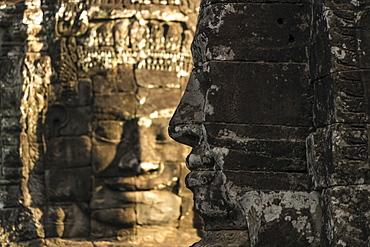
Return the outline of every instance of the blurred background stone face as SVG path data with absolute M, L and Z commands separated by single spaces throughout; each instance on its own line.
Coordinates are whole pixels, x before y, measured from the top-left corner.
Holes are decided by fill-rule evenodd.
M 200 218 L 193 213 L 192 193 L 185 186 L 184 179 L 188 171 L 184 163 L 188 148 L 169 139 L 167 132 L 168 123 L 179 101 L 189 74 L 191 61 L 190 44 L 194 34 L 198 3 L 190 1 L 67 1 L 23 2 L 5 3 L 2 14 L 12 17 L 10 23 L 13 28 L 20 23 L 26 50 L 24 55 L 22 46 L 8 29 L 2 28 L 3 37 L 10 40 L 2 41 L 2 61 L 8 60 L 20 66 L 8 66 L 1 72 L 8 80 L 9 87 L 2 91 L 19 93 L 19 97 L 10 95 L 15 103 L 15 114 L 7 114 L 17 121 L 17 114 L 21 116 L 21 125 L 13 127 L 15 134 L 20 133 L 21 160 L 14 167 L 19 166 L 20 176 L 1 174 L 5 179 L 3 192 L 17 191 L 9 198 L 4 212 L 21 222 L 24 233 L 18 229 L 11 233 L 4 227 L 4 241 L 44 239 L 48 245 L 80 244 L 67 239 L 78 238 L 85 247 L 87 238 L 103 246 L 114 240 L 118 246 L 187 246 L 198 240 L 202 227 Z M 18 85 L 9 83 L 19 76 Z M 10 105 L 6 106 L 2 104 L 2 108 L 11 109 Z

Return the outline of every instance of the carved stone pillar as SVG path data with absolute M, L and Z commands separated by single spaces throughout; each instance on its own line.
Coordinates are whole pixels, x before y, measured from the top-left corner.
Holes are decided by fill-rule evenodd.
M 44 178 L 43 161 L 44 144 L 41 130 L 44 122 L 44 116 L 47 109 L 48 87 L 52 70 L 50 57 L 47 53 L 47 46 L 45 34 L 42 24 L 44 20 L 41 1 L 26 1 L 22 2 L 16 1 L 11 2 L 5 1 L 2 7 L 1 18 L 1 69 L 1 117 L 2 157 L 0 177 L 1 181 L 1 209 L 0 242 L 12 240 L 20 241 L 44 237 L 43 216 L 45 202 L 44 191 Z
M 369 82 L 370 62 L 369 58 L 370 46 L 370 17 L 369 4 L 365 1 L 316 1 L 313 7 L 315 19 L 312 29 L 312 46 L 310 50 L 310 75 L 313 82 L 315 93 L 313 114 L 314 118 L 314 123 L 317 128 L 307 139 L 309 171 L 313 178 L 315 189 L 321 191 L 323 204 L 323 246 L 365 246 L 369 244 L 370 206 L 370 194 L 369 139 Z

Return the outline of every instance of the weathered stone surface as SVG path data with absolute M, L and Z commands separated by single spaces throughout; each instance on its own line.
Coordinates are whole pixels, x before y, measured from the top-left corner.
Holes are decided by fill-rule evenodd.
M 85 203 L 73 203 L 73 204 L 54 206 L 48 206 L 45 227 L 46 237 L 56 237 L 73 238 L 77 238 L 88 237 L 90 233 L 90 225 L 88 205 Z
M 108 94 L 94 95 L 94 114 L 97 118 L 101 119 L 114 120 L 123 120 L 130 119 L 134 118 L 135 114 L 136 107 L 138 103 L 133 93 L 121 93 L 117 94 Z
M 193 46 L 192 48 L 194 63 L 197 66 L 209 60 L 234 60 L 238 61 L 242 60 L 253 61 L 285 61 L 302 62 L 307 61 L 305 48 L 308 44 L 309 40 L 310 12 L 310 4 L 270 3 L 265 4 L 245 3 L 217 3 L 203 8 L 200 14 Z M 290 14 L 294 11 L 294 15 Z
M 341 246 L 345 245 L 352 246 L 367 246 L 369 239 L 369 235 L 368 228 L 370 219 L 369 216 L 370 209 L 369 204 L 369 196 L 370 190 L 369 185 L 354 185 L 350 186 L 340 186 L 324 190 L 323 194 L 324 210 L 324 221 L 322 238 L 323 236 L 323 244 L 326 246 Z
M 158 88 L 156 89 L 145 89 L 139 90 L 136 97 L 137 97 L 140 103 L 137 106 L 136 113 L 137 117 L 148 116 L 150 117 L 151 114 L 157 115 L 155 118 L 169 118 L 173 113 L 175 109 L 178 104 L 182 91 L 181 89 L 174 89 Z
M 328 76 L 319 79 L 314 82 L 315 90 L 314 117 L 314 121 L 316 126 L 320 127 L 338 122 L 343 123 L 367 123 L 369 118 L 369 110 L 365 103 L 365 100 L 367 96 L 367 89 L 369 71 L 357 70 L 359 71 L 341 71 L 337 73 L 333 73 Z
M 19 186 L 17 185 L 6 185 L 8 186 L 1 185 L 0 188 L 0 207 L 1 209 L 5 207 L 14 207 L 19 205 L 19 201 L 21 196 L 21 191 Z
M 76 202 L 87 202 L 90 200 L 92 188 L 91 173 L 91 167 L 82 167 L 84 168 L 58 169 L 46 170 L 45 173 L 46 186 L 47 196 L 48 201 L 53 202 L 73 201 Z
M 224 62 L 210 62 L 209 67 L 211 72 L 210 79 L 211 84 L 206 98 L 205 109 L 206 115 L 205 120 L 212 122 L 246 123 L 279 125 L 294 126 L 311 126 L 310 116 L 311 118 L 310 110 L 312 106 L 310 100 L 312 94 L 308 82 L 307 67 L 302 64 L 266 63 L 262 64 L 256 63 Z M 243 78 L 244 83 L 239 81 L 238 78 Z M 236 102 L 244 102 L 240 105 Z M 228 74 L 223 72 L 228 70 Z
M 352 126 L 354 125 L 335 124 L 325 128 L 319 129 L 307 139 L 308 153 L 308 164 L 309 170 L 313 177 L 313 181 L 317 188 L 326 188 L 340 185 L 369 184 L 370 174 L 368 162 L 368 125 L 362 125 Z
M 87 136 L 82 136 L 78 137 L 56 137 L 50 140 L 48 145 L 47 160 L 46 167 L 56 169 L 64 169 L 70 167 L 81 167 L 86 166 L 91 164 L 91 152 L 92 146 L 90 138 Z
M 93 92 L 96 93 L 102 93 L 104 94 L 118 92 L 135 92 L 137 87 L 133 70 L 132 66 L 124 65 L 120 65 L 115 69 L 106 71 L 106 73 L 98 74 L 92 76 Z

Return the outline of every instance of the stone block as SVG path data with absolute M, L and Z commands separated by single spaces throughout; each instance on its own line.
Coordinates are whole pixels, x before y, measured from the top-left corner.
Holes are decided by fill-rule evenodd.
M 78 82 L 73 82 L 73 86 L 74 88 L 72 94 L 71 94 L 67 96 L 68 93 L 65 92 L 65 89 L 62 88 L 61 84 L 54 84 L 50 86 L 51 90 L 56 94 L 51 96 L 57 97 L 62 102 L 71 107 L 79 107 L 88 106 L 92 104 L 92 83 L 90 79 L 88 78 L 82 78 L 77 81 Z
M 92 146 L 90 137 L 86 136 L 81 136 L 79 137 L 58 137 L 52 138 L 49 142 L 47 146 L 47 159 L 46 166 L 47 168 L 60 169 L 71 167 L 78 167 L 87 166 L 91 164 L 91 154 Z
M 102 72 L 92 76 L 93 89 L 94 93 L 100 93 L 105 94 L 109 93 L 126 92 L 135 92 L 137 87 L 135 80 L 134 70 L 133 66 L 129 65 L 118 65 L 116 68 Z
M 3 167 L 2 170 L 2 175 L 7 179 L 20 179 L 22 176 L 22 168 L 18 167 Z
M 22 185 L 22 194 L 26 194 L 30 197 L 25 200 L 31 200 L 31 202 L 27 202 L 25 203 L 30 203 L 32 202 L 33 207 L 42 207 L 44 206 L 47 199 L 45 195 L 46 195 L 45 190 L 45 178 L 44 174 L 35 174 L 33 171 L 28 174 L 27 175 L 27 183 Z
M 312 104 L 312 90 L 308 82 L 307 68 L 304 64 L 284 63 L 215 62 L 211 61 L 209 66 L 212 73 L 210 77 L 211 85 L 206 99 L 205 110 L 206 113 L 205 120 L 211 122 L 219 122 L 253 124 L 283 125 L 290 126 L 312 126 L 311 112 Z M 241 77 L 245 83 L 240 82 Z
M 139 192 L 138 193 L 139 202 L 136 207 L 137 217 L 137 223 L 140 225 L 166 225 L 172 223 L 172 224 L 176 223 L 180 216 L 180 212 L 181 198 L 173 193 L 168 191 L 161 191 L 151 190 L 153 191 Z
M 96 220 L 93 222 L 92 229 L 95 232 L 96 229 L 99 228 L 99 225 L 104 224 L 123 227 L 127 228 L 131 227 L 135 225 L 137 221 L 137 216 L 135 210 L 135 208 L 131 206 L 127 206 L 125 207 L 117 208 L 97 209 L 93 209 L 91 215 L 92 219 Z M 100 224 L 97 222 L 99 220 Z
M 94 94 L 94 107 L 93 111 L 94 113 L 94 117 L 101 120 L 128 120 L 134 118 L 136 108 L 139 102 L 138 102 L 133 93 L 121 93 L 117 94 Z
M 112 143 L 101 141 L 95 141 L 94 139 L 92 150 L 92 163 L 93 173 L 97 176 L 115 176 L 113 177 L 120 176 L 126 176 L 131 175 L 129 173 L 134 174 L 133 170 L 129 171 L 123 171 L 119 166 L 122 158 L 127 157 L 127 161 L 128 163 L 131 159 L 136 159 L 134 151 L 129 150 L 130 146 L 128 147 L 124 147 L 120 139 L 117 143 Z
M 9 167 L 21 167 L 22 165 L 21 157 L 20 156 L 19 147 L 18 145 L 14 146 L 7 146 L 3 145 L 2 148 L 2 161 L 4 166 Z
M 20 186 L 18 185 L 1 185 L 0 188 L 0 208 L 9 207 L 14 207 L 19 206 L 19 202 L 21 197 L 21 193 Z
M 9 133 L 19 134 L 21 131 L 21 126 L 19 122 L 20 121 L 19 114 L 17 114 L 17 116 L 6 116 L 6 112 L 1 112 L 2 116 L 1 121 L 1 132 L 11 134 Z M 19 111 L 17 112 L 19 113 Z
M 68 204 L 48 206 L 47 209 L 46 225 L 45 227 L 46 237 L 54 237 L 75 238 L 88 237 L 90 232 L 90 225 L 88 205 L 85 203 L 68 203 Z
M 249 124 L 205 123 L 204 125 L 207 136 L 207 140 L 210 145 L 211 152 L 217 152 L 221 146 L 225 153 L 223 159 L 223 168 L 229 170 L 265 171 L 280 172 L 306 172 L 306 151 L 305 140 L 311 129 L 304 127 L 298 127 Z
M 21 70 L 23 63 L 24 56 L 12 56 L 8 55 L 8 56 L 0 58 L 0 62 L 2 65 L 0 71 L 1 78 L 0 79 L 0 84 L 3 88 L 3 90 L 7 88 L 22 85 L 23 78 L 22 77 Z M 3 44 L 2 47 L 4 47 Z
M 7 146 L 19 146 L 19 134 L 14 134 L 12 135 L 5 132 L 4 131 L 1 135 L 1 139 L 2 145 Z
M 46 238 L 45 241 L 47 247 L 94 247 L 94 245 L 91 241 L 87 241 L 78 239 L 68 240 L 70 239 L 52 238 Z
M 317 129 L 316 132 L 312 133 L 307 140 L 308 154 L 308 168 L 316 188 L 324 188 L 341 185 L 358 185 L 370 183 L 370 171 L 368 157 L 368 134 L 369 130 L 367 125 L 355 125 L 335 124 L 321 129 Z
M 67 201 L 80 202 L 86 202 L 90 200 L 92 190 L 92 186 L 91 167 L 84 167 L 82 168 L 60 169 L 45 170 L 45 174 L 46 194 L 49 202 L 63 202 Z
M 324 223 L 322 228 L 323 246 L 366 246 L 369 241 L 369 236 L 368 227 L 370 223 L 370 185 L 355 185 L 353 186 L 341 186 L 325 189 L 323 195 L 323 214 Z
M 1 91 L 1 109 L 9 109 L 14 108 L 19 109 L 19 108 L 21 104 L 22 90 L 22 86 L 20 85 L 12 87 L 3 87 Z
M 91 120 L 92 116 L 91 111 L 91 107 L 89 106 L 87 107 L 80 107 L 68 108 L 67 111 L 68 119 L 63 125 L 59 127 L 60 131 L 60 135 L 65 136 L 75 136 L 84 135 L 88 134 L 91 130 Z M 54 127 L 57 128 L 57 126 Z
M 155 70 L 139 69 L 135 69 L 135 78 L 137 82 L 138 86 L 148 88 L 180 88 L 181 86 L 181 80 L 176 71 L 167 71 Z
M 223 247 L 232 247 L 251 246 L 250 243 L 248 230 L 216 230 L 214 231 L 206 231 L 203 237 L 199 242 L 195 243 L 192 247 L 213 246 L 220 246 L 221 242 Z
M 365 103 L 368 96 L 367 90 L 368 92 L 367 86 L 369 83 L 370 72 L 365 70 L 360 70 L 356 71 L 342 71 L 337 73 L 333 73 L 317 80 L 314 83 L 315 92 L 314 107 L 313 111 L 314 115 L 314 124 L 319 127 L 334 123 L 367 123 L 369 118 L 369 110 Z
M 0 208 L 0 226 L 2 232 L 0 236 L 5 238 L 5 242 L 14 241 L 12 242 L 21 243 L 27 241 L 25 246 L 30 246 L 26 244 L 28 243 L 32 244 L 37 243 L 37 241 L 33 242 L 33 240 L 43 238 L 44 236 L 43 231 L 39 223 L 41 218 L 42 214 L 41 210 L 37 208 L 25 207 L 18 207 L 14 208 Z M 18 245 L 15 246 L 18 247 Z
M 193 57 L 196 66 L 209 60 L 261 61 L 302 62 L 307 61 L 306 48 L 309 44 L 311 7 L 308 3 L 268 3 L 264 4 L 242 3 L 216 3 L 203 8 L 199 15 L 197 29 L 192 47 Z M 208 51 L 206 55 L 202 53 Z
M 165 117 L 170 118 L 172 114 L 176 108 L 180 100 L 182 92 L 180 88 L 174 88 L 176 89 L 168 88 L 155 88 L 151 89 L 142 89 L 138 91 L 138 95 L 141 104 L 138 104 L 136 113 L 138 117 L 144 116 L 148 116 L 153 113 L 158 112 L 160 115 L 162 111 L 164 114 L 166 110 L 168 112 Z
M 310 191 L 308 179 L 303 179 L 302 174 L 282 173 L 263 173 L 218 171 L 214 172 L 201 171 L 192 172 L 187 176 L 187 184 L 194 194 L 195 207 L 205 220 L 205 231 L 224 230 L 237 230 L 248 229 L 250 241 L 261 246 L 268 246 L 272 243 L 278 242 L 282 244 L 298 242 L 305 246 L 319 246 L 321 227 L 321 222 L 315 220 L 321 216 L 319 193 Z M 286 234 L 280 235 L 283 230 Z M 261 178 L 257 181 L 257 176 Z

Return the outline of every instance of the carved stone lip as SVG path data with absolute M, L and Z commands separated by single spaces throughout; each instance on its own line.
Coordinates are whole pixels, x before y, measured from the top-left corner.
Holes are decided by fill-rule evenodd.
M 172 187 L 167 184 L 173 181 L 164 181 L 166 180 L 159 178 L 161 177 L 154 177 L 150 178 L 147 176 L 138 176 L 138 177 L 116 178 L 105 181 L 105 185 L 110 189 L 113 191 L 122 192 L 144 191 L 159 190 L 163 190 Z
M 185 179 L 186 185 L 188 188 L 192 190 L 203 187 L 207 184 L 211 183 L 214 178 L 215 174 L 215 171 L 211 170 L 198 170 L 196 171 L 192 171 L 189 173 L 188 174 Z
M 192 171 L 205 170 L 209 170 L 213 168 L 215 163 L 214 159 L 205 155 L 201 154 L 196 154 L 197 151 L 194 151 L 198 148 L 196 146 L 192 151 L 186 158 L 186 165 L 188 169 Z

